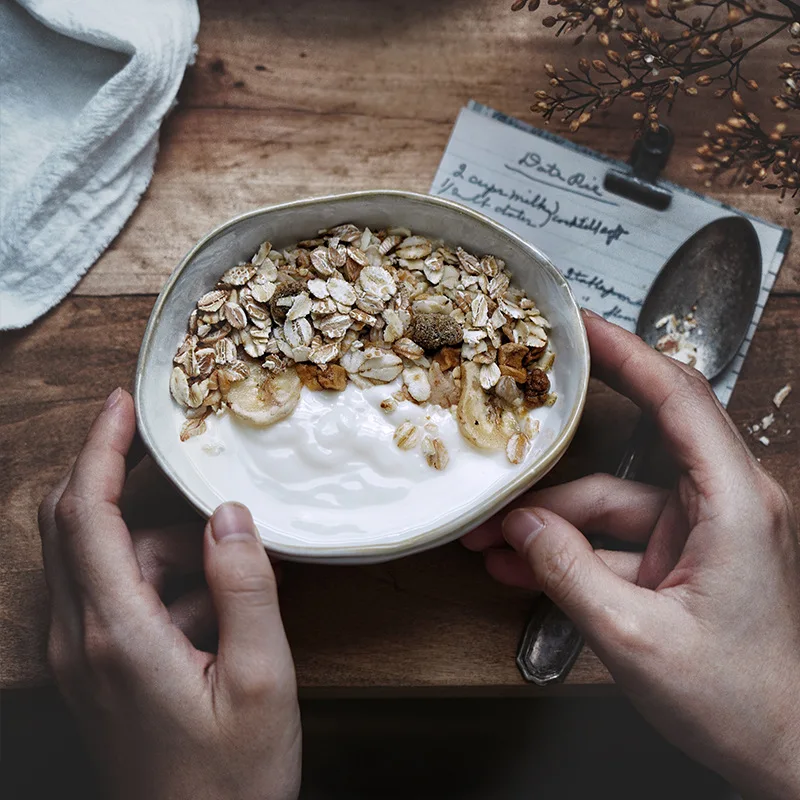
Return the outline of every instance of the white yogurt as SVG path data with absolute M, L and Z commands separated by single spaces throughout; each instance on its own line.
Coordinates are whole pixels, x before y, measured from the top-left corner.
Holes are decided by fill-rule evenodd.
M 493 494 L 525 465 L 511 465 L 503 452 L 485 452 L 471 446 L 461 435 L 453 412 L 433 405 L 420 406 L 407 401 L 398 404 L 396 411 L 386 414 L 379 404 L 400 387 L 401 382 L 362 390 L 349 383 L 344 392 L 311 392 L 304 388 L 297 409 L 286 419 L 264 430 L 246 426 L 229 413 L 207 418 L 208 432 L 182 443 L 197 474 L 219 501 L 236 500 L 249 506 L 263 535 L 277 544 L 296 545 L 300 543 L 336 547 L 374 540 L 376 530 L 387 544 L 425 533 Z M 419 447 L 403 452 L 393 442 L 394 430 L 406 419 L 419 426 L 434 423 L 451 459 L 441 472 L 429 467 Z M 540 420 L 540 433 L 534 438 L 526 463 L 549 446 L 562 425 L 547 420 L 559 403 L 553 408 L 540 408 L 531 413 Z M 175 436 L 185 420 L 182 411 L 173 404 Z

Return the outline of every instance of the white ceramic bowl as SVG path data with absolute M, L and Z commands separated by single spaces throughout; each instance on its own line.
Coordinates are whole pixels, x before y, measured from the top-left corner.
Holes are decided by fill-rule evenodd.
M 566 280 L 540 251 L 493 221 L 461 205 L 440 198 L 398 191 L 368 191 L 294 202 L 248 212 L 221 225 L 193 247 L 170 276 L 156 302 L 144 335 L 137 368 L 135 394 L 138 425 L 144 442 L 163 471 L 203 515 L 209 516 L 221 501 L 248 499 L 264 544 L 271 551 L 289 559 L 335 563 L 363 563 L 384 561 L 421 551 L 455 539 L 496 512 L 546 474 L 563 455 L 575 432 L 585 403 L 589 374 L 588 344 L 579 309 Z M 407 501 L 386 509 L 385 524 L 337 532 L 279 529 L 270 523 L 270 492 L 253 486 L 243 487 L 247 477 L 221 489 L 224 477 L 215 486 L 190 458 L 188 445 L 203 437 L 182 444 L 178 438 L 179 415 L 168 389 L 173 355 L 186 330 L 186 322 L 200 295 L 212 288 L 225 268 L 249 259 L 262 241 L 269 239 L 278 249 L 345 221 L 377 230 L 399 225 L 478 254 L 491 253 L 503 259 L 518 282 L 535 301 L 551 325 L 550 339 L 556 358 L 551 375 L 558 400 L 547 412 L 535 446 L 521 465 L 508 468 L 483 489 L 477 490 L 465 501 L 449 507 L 447 483 L 429 483 L 444 480 L 449 471 L 425 473 L 426 497 L 436 497 L 435 508 L 414 502 L 413 491 Z M 415 508 L 415 518 L 404 523 L 401 509 Z M 291 417 L 278 425 L 291 425 Z

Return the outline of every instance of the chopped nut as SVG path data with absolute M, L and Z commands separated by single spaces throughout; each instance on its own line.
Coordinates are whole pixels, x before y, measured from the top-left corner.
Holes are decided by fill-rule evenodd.
M 521 371 L 526 373 L 525 377 L 517 382 L 524 382 L 527 378 L 527 373 L 524 365 L 524 361 L 530 350 L 523 344 L 511 343 L 505 343 L 498 348 L 498 364 L 500 368 L 506 367 L 515 372 L 503 372 L 503 374 L 512 376 L 517 380 L 516 375 Z
M 347 373 L 345 369 L 339 365 L 335 364 L 327 364 L 319 368 L 317 379 L 321 387 L 324 389 L 335 391 L 344 391 L 347 383 Z
M 514 406 L 521 402 L 523 396 L 522 392 L 514 378 L 510 376 L 501 376 L 498 381 L 495 387 L 495 395 L 510 405 Z
M 537 407 L 545 404 L 550 388 L 550 383 L 549 379 L 544 371 L 538 368 L 534 368 L 529 372 L 524 389 L 524 395 L 526 404 L 531 407 Z
M 311 391 L 321 391 L 322 387 L 319 380 L 319 369 L 316 365 L 301 363 L 295 366 L 296 371 L 303 385 Z
M 428 374 L 431 391 L 429 401 L 433 404 L 441 406 L 443 408 L 449 408 L 458 404 L 460 396 L 460 391 L 454 380 L 453 371 L 443 373 L 438 363 L 434 362 L 431 366 Z
M 453 347 L 442 347 L 433 358 L 434 362 L 438 363 L 442 371 L 446 372 L 460 365 L 461 361 L 461 353 L 460 349 Z
M 500 365 L 499 368 L 502 375 L 507 376 L 511 378 L 518 383 L 522 384 L 526 382 L 528 378 L 528 373 L 525 369 L 512 367 L 507 365 Z

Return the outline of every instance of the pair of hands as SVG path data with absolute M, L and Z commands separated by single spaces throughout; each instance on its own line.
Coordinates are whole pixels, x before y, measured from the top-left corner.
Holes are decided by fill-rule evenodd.
M 505 583 L 544 591 L 570 615 L 619 684 L 650 722 L 676 745 L 725 776 L 744 793 L 773 798 L 800 797 L 800 559 L 796 520 L 786 495 L 755 460 L 708 385 L 696 372 L 652 351 L 637 338 L 591 314 L 585 314 L 595 374 L 655 417 L 665 444 L 682 472 L 672 492 L 599 475 L 522 496 L 505 512 L 464 537 L 466 547 L 484 552 L 488 572 Z M 169 518 L 166 528 L 152 464 L 145 463 L 126 476 L 125 458 L 136 430 L 131 397 L 118 390 L 96 420 L 73 470 L 40 507 L 40 526 L 52 611 L 49 657 L 58 682 L 120 798 L 292 798 L 299 792 L 301 735 L 293 665 L 280 618 L 274 575 L 246 509 L 230 503 L 217 510 L 202 535 L 196 521 Z M 644 553 L 593 551 L 582 533 L 603 533 L 647 545 Z M 204 570 L 207 586 L 173 597 L 172 579 Z M 215 655 L 198 647 L 215 615 L 220 639 Z

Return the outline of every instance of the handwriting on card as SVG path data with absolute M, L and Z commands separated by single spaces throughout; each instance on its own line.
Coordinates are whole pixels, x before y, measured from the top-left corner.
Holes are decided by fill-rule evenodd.
M 465 162 L 446 176 L 436 190 L 437 194 L 450 197 L 500 217 L 518 222 L 532 229 L 541 229 L 550 226 L 561 226 L 600 239 L 607 247 L 631 233 L 620 223 L 607 223 L 602 217 L 567 210 L 559 198 L 530 187 L 515 188 L 500 184 L 483 174 L 480 167 L 469 167 Z M 616 202 L 605 199 L 598 195 L 601 189 L 581 172 L 564 176 L 555 163 L 544 165 L 537 154 L 528 152 L 516 164 L 505 164 L 505 170 L 531 181 L 555 188 L 557 192 L 571 192 L 594 202 L 617 206 Z M 525 164 L 529 170 L 539 170 L 553 180 L 563 181 L 566 185 L 561 187 L 521 171 L 520 164 Z

